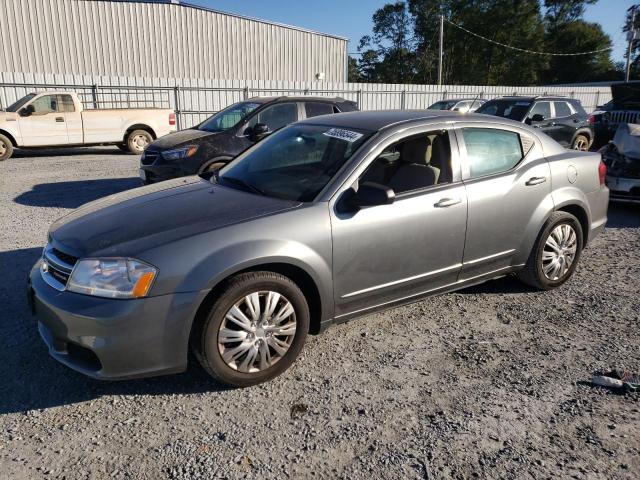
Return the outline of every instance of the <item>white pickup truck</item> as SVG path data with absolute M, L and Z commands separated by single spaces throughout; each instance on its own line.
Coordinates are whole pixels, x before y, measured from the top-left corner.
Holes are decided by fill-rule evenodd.
M 28 94 L 4 110 L 0 111 L 0 161 L 10 158 L 15 148 L 26 149 L 30 148 L 102 145 L 117 145 L 121 150 L 140 155 L 146 146 L 157 138 L 172 132 L 176 131 L 176 119 L 174 111 L 167 109 L 150 108 L 136 109 L 84 109 L 76 93 L 70 92 L 51 91 Z

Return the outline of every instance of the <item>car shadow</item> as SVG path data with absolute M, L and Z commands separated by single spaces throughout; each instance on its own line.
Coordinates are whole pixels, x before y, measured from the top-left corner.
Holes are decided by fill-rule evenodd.
M 141 186 L 141 180 L 135 176 L 127 178 L 118 178 L 61 182 L 37 184 L 29 191 L 24 192 L 14 198 L 15 203 L 27 206 L 69 208 L 76 208 L 86 203 L 109 195 Z
M 456 291 L 457 294 L 514 294 L 529 293 L 536 290 L 521 282 L 514 275 L 509 275 L 507 276 L 498 278 L 494 280 L 491 280 Z
M 41 148 L 30 150 L 16 149 L 11 157 L 15 159 L 20 158 L 54 157 L 65 156 L 92 155 L 111 155 L 115 154 L 126 155 L 130 155 L 130 152 L 125 152 L 114 146 L 115 147 L 84 147 L 80 148 L 76 147 L 48 149 L 50 148 Z
M 41 254 L 42 248 L 27 248 L 0 252 L 0 270 L 5 274 L 0 286 L 0 301 L 2 305 L 0 312 L 0 383 L 2 390 L 0 397 L 0 414 L 31 411 L 82 402 L 108 395 L 159 395 L 221 392 L 228 389 L 217 383 L 202 370 L 195 359 L 190 358 L 188 370 L 184 373 L 153 378 L 114 382 L 94 380 L 77 373 L 51 358 L 37 331 L 37 324 L 28 307 L 26 292 L 26 276 Z
M 606 227 L 613 228 L 640 228 L 640 205 L 610 202 L 607 216 L 608 216 Z

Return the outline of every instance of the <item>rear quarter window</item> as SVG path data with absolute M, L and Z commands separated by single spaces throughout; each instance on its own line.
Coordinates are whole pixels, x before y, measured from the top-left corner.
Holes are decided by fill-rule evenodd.
M 489 128 L 462 128 L 461 131 L 467 151 L 467 159 L 471 178 L 476 178 L 510 170 L 520 162 L 524 156 L 523 149 L 520 137 L 517 133 L 505 130 Z
M 332 104 L 327 103 L 315 102 L 306 102 L 305 107 L 306 117 L 309 118 L 323 115 L 332 114 L 334 113 L 334 109 Z

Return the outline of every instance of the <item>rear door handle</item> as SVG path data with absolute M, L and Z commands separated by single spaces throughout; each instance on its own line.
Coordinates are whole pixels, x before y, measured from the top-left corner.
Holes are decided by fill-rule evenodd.
M 435 202 L 434 207 L 439 208 L 444 208 L 452 206 L 461 203 L 461 199 L 457 198 L 456 199 L 450 198 L 443 198 L 436 203 Z
M 532 186 L 541 184 L 545 182 L 546 182 L 546 177 L 533 177 L 524 183 L 528 186 Z
M 63 117 L 56 117 L 55 120 L 57 122 L 63 122 L 65 121 Z

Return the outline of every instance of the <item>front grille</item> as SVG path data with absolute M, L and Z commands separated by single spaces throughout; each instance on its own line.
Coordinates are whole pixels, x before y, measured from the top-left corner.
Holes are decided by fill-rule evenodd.
M 157 151 L 150 151 L 146 150 L 141 158 L 141 164 L 144 165 L 150 165 L 154 163 L 157 159 L 159 156 L 159 152 Z
M 43 253 L 41 272 L 42 278 L 52 287 L 60 291 L 64 290 L 77 260 L 77 258 L 54 248 L 48 245 Z

